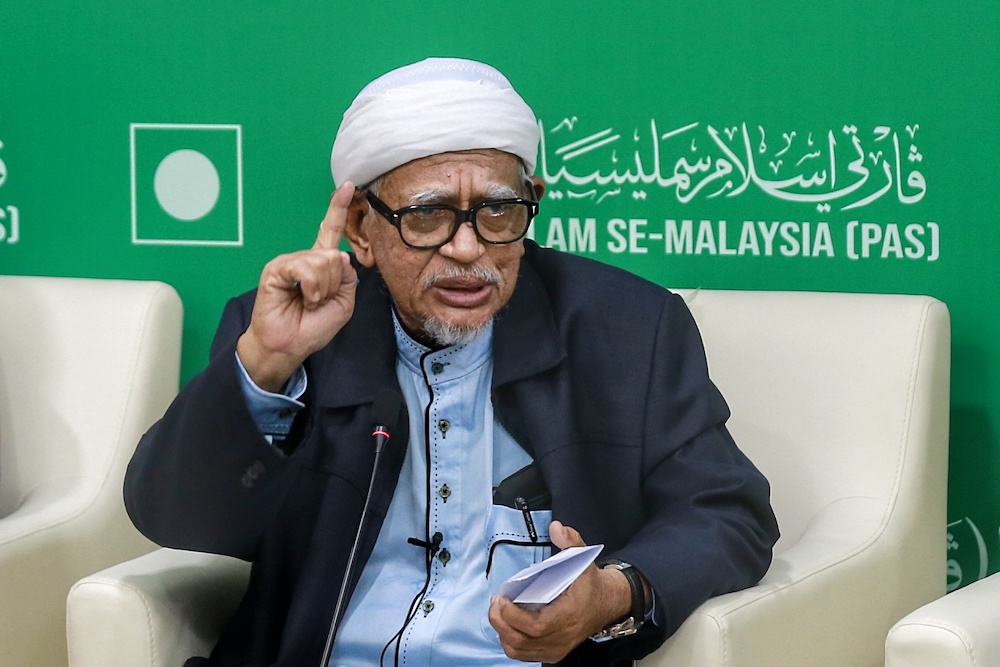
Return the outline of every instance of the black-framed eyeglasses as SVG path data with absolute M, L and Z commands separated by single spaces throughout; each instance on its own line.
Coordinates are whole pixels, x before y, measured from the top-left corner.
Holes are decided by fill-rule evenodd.
M 470 222 L 478 238 L 488 244 L 506 244 L 516 242 L 524 236 L 533 217 L 537 215 L 539 208 L 538 202 L 520 198 L 484 201 L 466 210 L 443 204 L 409 206 L 393 210 L 369 190 L 363 190 L 372 208 L 397 229 L 404 244 L 415 249 L 435 249 L 451 242 L 461 224 Z

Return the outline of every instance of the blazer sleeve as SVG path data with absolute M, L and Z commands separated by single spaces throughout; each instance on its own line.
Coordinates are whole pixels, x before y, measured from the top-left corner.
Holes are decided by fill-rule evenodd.
M 241 389 L 235 354 L 236 341 L 248 325 L 253 302 L 252 293 L 228 302 L 212 345 L 209 365 L 183 388 L 163 416 L 141 439 L 128 467 L 124 484 L 124 504 L 135 526 L 152 541 L 168 547 L 225 554 L 251 560 L 263 528 L 282 502 L 297 463 L 266 441 L 252 417 Z
M 710 597 L 752 586 L 760 580 L 770 564 L 773 546 L 778 537 L 778 528 L 770 503 L 768 482 L 736 445 L 725 425 L 730 413 L 723 396 L 710 380 L 702 341 L 693 317 L 679 296 L 672 295 L 664 301 L 653 352 L 645 402 L 642 480 L 643 523 L 627 544 L 611 555 L 637 566 L 655 590 L 657 627 L 644 628 L 654 647 L 671 635 L 695 608 Z

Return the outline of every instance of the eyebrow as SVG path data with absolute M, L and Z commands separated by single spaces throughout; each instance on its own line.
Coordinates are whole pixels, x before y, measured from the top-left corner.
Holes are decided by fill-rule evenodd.
M 410 195 L 408 205 L 412 206 L 421 205 L 436 205 L 454 201 L 457 197 L 454 190 L 442 188 L 436 188 L 419 191 Z M 483 201 L 519 198 L 516 190 L 508 185 L 488 181 L 484 185 L 481 196 Z

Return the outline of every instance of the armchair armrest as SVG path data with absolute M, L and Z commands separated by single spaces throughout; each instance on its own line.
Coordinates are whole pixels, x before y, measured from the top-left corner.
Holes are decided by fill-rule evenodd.
M 1000 572 L 959 589 L 916 610 L 897 622 L 889 632 L 886 642 L 886 667 L 926 667 L 948 665 L 953 667 L 1000 664 Z
M 67 600 L 67 630 L 70 666 L 75 667 L 176 667 L 193 655 L 208 655 L 245 592 L 250 564 L 230 557 L 166 549 L 159 550 L 109 568 L 80 580 L 72 587 Z
M 797 542 L 776 554 L 769 571 L 756 587 L 710 599 L 696 610 L 662 647 L 639 663 L 640 667 L 664 667 L 685 664 L 707 666 L 734 664 L 734 655 L 744 667 L 839 667 L 843 665 L 871 665 L 868 655 L 882 655 L 885 631 L 900 614 L 892 615 L 901 598 L 895 587 L 893 550 L 884 548 L 883 504 L 873 499 L 856 497 L 838 500 L 818 512 Z M 934 591 L 915 592 L 924 598 L 911 604 L 910 609 L 935 596 Z M 929 568 L 938 567 L 932 557 Z M 943 557 L 938 570 L 943 571 Z

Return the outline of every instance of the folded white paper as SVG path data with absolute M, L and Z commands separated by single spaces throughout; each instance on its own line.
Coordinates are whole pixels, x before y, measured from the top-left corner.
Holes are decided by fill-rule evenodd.
M 528 609 L 536 610 L 551 602 L 575 581 L 597 557 L 603 548 L 603 544 L 578 547 L 570 547 L 545 560 L 525 568 L 500 585 L 500 594 Z

